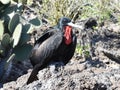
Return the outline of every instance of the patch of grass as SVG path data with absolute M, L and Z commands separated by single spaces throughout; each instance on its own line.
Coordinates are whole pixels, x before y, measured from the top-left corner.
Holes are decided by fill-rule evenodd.
M 49 21 L 50 24 L 55 25 L 60 17 L 64 16 L 68 17 L 72 19 L 74 19 L 74 18 L 79 12 L 80 7 L 78 3 L 80 3 L 80 0 L 44 0 L 42 6 L 40 10 L 40 13 L 41 17 L 46 17 Z
M 82 9 L 82 11 L 81 18 L 84 19 L 88 18 L 89 17 L 94 17 L 98 19 L 98 22 L 102 22 L 106 20 L 110 19 L 111 14 L 113 13 L 112 9 L 110 5 L 110 0 L 84 0 L 86 1 Z
M 77 44 L 75 52 L 81 55 L 82 55 L 83 51 L 82 45 L 81 47 L 79 44 Z
M 111 14 L 113 13 L 113 9 L 115 8 L 111 7 L 110 3 L 113 1 L 109 0 L 43 0 L 42 2 L 42 6 L 40 10 L 39 11 L 41 17 L 46 17 L 48 20 L 50 24 L 55 25 L 60 17 L 65 16 L 66 16 L 72 19 L 73 21 L 79 18 L 80 19 L 86 19 L 90 17 L 94 17 L 98 19 L 99 21 L 100 22 L 110 19 Z
M 89 57 L 90 55 L 90 53 L 88 49 L 89 49 L 89 45 L 83 46 L 82 46 L 79 44 L 77 44 L 75 52 L 79 54 L 80 55 L 84 54 L 85 57 Z

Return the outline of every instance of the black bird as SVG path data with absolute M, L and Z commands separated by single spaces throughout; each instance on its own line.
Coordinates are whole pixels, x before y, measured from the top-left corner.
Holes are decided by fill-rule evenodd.
M 30 60 L 33 66 L 34 67 L 32 72 L 27 82 L 27 84 L 28 84 L 38 79 L 36 75 L 37 75 L 39 70 L 41 70 L 46 67 L 47 67 L 48 64 L 52 61 L 61 61 L 65 64 L 67 64 L 72 57 L 75 51 L 77 38 L 76 38 L 75 34 L 73 34 L 72 30 L 72 26 L 75 26 L 76 28 L 76 25 L 71 23 L 71 20 L 69 18 L 63 17 L 62 19 L 61 17 L 57 25 L 57 26 L 49 30 L 48 30 L 44 33 L 43 34 L 36 42 L 35 46 L 30 57 Z

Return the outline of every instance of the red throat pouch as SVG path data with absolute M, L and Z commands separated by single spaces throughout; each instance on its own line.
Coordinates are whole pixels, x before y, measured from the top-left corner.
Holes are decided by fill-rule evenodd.
M 65 26 L 64 30 L 65 30 L 64 36 L 65 38 L 65 44 L 69 45 L 72 41 L 71 32 L 72 34 L 72 27 L 70 26 Z

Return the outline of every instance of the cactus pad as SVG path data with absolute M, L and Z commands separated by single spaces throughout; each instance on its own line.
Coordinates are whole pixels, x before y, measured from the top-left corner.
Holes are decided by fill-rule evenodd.
M 31 52 L 32 48 L 32 46 L 28 44 L 23 44 L 25 45 L 15 47 L 13 51 L 15 54 L 15 59 L 18 60 L 24 60 L 28 58 Z
M 13 36 L 12 37 L 14 41 L 13 44 L 13 48 L 17 45 L 20 39 L 22 31 L 22 24 L 20 22 L 16 27 L 13 33 Z
M 3 36 L 1 43 L 1 44 L 3 47 L 7 47 L 9 45 L 10 41 L 10 35 L 7 33 L 6 32 Z
M 20 20 L 19 15 L 17 14 L 15 14 L 12 18 L 9 23 L 8 28 L 11 33 L 13 33 L 15 28 L 18 24 Z
M 4 34 L 4 28 L 3 23 L 4 22 L 0 21 L 0 40 L 2 40 L 3 32 Z

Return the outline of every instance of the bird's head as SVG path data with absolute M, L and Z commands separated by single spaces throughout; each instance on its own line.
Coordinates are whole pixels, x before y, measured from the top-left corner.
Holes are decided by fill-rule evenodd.
M 83 29 L 83 27 L 72 23 L 70 18 L 64 17 L 63 17 L 58 20 L 58 24 L 57 27 L 61 30 L 63 30 L 65 26 L 69 26 L 74 27 L 81 29 Z
M 82 28 L 80 26 L 76 25 L 71 22 L 71 19 L 70 19 L 66 17 L 63 17 L 59 19 L 58 26 L 59 30 L 61 30 L 64 34 L 65 40 L 65 42 L 68 46 L 72 41 L 72 27 Z
M 72 20 L 66 17 L 63 17 L 59 19 L 58 22 L 58 28 L 61 30 L 63 30 L 64 27 L 68 25 L 68 23 L 72 22 L 70 21 Z

